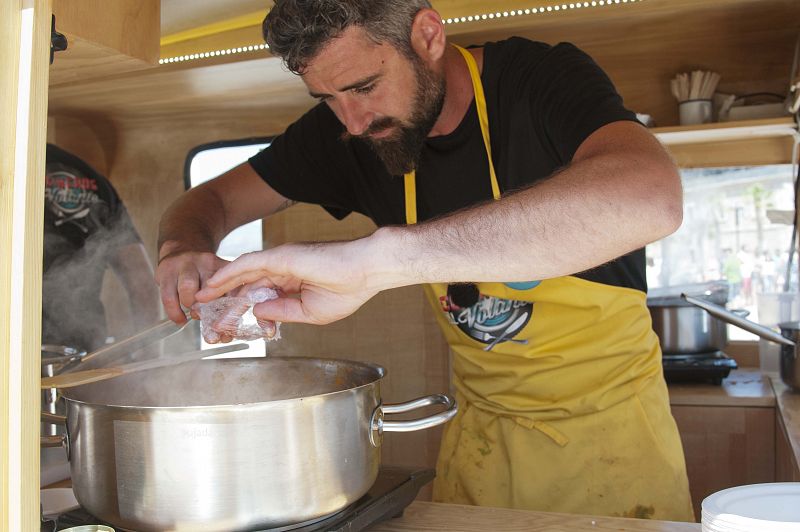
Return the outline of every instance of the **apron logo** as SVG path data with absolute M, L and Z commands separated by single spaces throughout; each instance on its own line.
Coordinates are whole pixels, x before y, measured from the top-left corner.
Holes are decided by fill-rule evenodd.
M 489 351 L 497 344 L 511 341 L 515 343 L 527 344 L 529 340 L 513 338 L 529 323 L 533 310 L 533 302 L 502 299 L 497 297 L 481 295 L 477 304 L 467 308 L 457 307 L 445 296 L 440 297 L 440 301 L 443 311 L 447 313 L 450 322 L 473 339 L 486 345 L 484 350 Z

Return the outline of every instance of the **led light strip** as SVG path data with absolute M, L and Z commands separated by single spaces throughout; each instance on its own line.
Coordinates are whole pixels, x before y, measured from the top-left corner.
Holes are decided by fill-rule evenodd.
M 610 6 L 618 4 L 625 4 L 640 3 L 646 0 L 593 0 L 589 1 L 565 3 L 543 7 L 522 9 L 449 18 L 441 20 L 446 25 L 451 25 L 519 16 L 525 16 L 572 10 Z M 160 59 L 158 64 L 168 64 L 241 53 L 269 49 L 267 45 L 262 43 L 254 45 L 191 54 Z
M 159 59 L 159 64 L 166 64 L 222 56 L 268 49 L 267 45 L 263 43 L 259 44 L 206 52 L 202 52 L 180 56 Z
M 531 8 L 467 16 L 458 17 L 443 19 L 443 23 L 448 25 L 463 23 L 503 18 L 547 13 L 595 7 L 603 7 L 618 4 L 625 4 L 645 1 L 643 0 L 593 0 L 589 1 L 564 3 L 562 4 L 536 8 Z

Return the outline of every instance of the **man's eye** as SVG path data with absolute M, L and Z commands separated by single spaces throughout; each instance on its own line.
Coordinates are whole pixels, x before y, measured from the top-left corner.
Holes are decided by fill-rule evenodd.
M 353 89 L 355 93 L 360 94 L 368 94 L 374 90 L 375 86 L 375 84 L 371 84 L 366 86 Z

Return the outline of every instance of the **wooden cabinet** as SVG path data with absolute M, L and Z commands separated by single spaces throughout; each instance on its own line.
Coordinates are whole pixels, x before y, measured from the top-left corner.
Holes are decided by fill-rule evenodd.
M 770 407 L 686 406 L 673 406 L 672 411 L 679 428 L 686 458 L 691 493 L 696 515 L 699 519 L 702 500 L 709 495 L 720 490 L 740 485 L 775 481 L 775 409 Z
M 111 2 L 103 0 L 53 0 L 53 12 L 56 18 L 56 30 L 67 37 L 68 49 L 57 53 L 50 71 L 50 85 L 90 79 L 147 68 L 157 64 L 160 56 L 160 0 L 115 0 Z
M 696 384 L 670 385 L 670 396 L 672 412 L 679 429 L 684 449 L 692 498 L 696 516 L 699 521 L 702 500 L 712 493 L 735 486 L 776 481 L 776 400 L 769 379 L 754 369 L 735 370 L 720 386 Z
M 776 411 L 776 442 L 775 465 L 775 481 L 780 482 L 800 482 L 800 469 L 793 453 L 787 431 L 780 413 Z
M 785 482 L 800 482 L 800 392 L 791 390 L 777 375 L 772 375 L 771 382 L 777 402 L 776 415 L 776 442 L 775 473 L 776 481 Z

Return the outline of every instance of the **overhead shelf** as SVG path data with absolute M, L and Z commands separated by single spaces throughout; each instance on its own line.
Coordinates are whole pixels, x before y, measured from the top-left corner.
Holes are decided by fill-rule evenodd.
M 667 145 L 675 145 L 746 140 L 760 138 L 787 137 L 798 137 L 798 129 L 793 117 L 780 118 L 714 123 L 686 126 L 664 127 L 652 128 L 651 132 L 662 142 Z
M 687 168 L 702 167 L 765 165 L 772 164 L 784 164 L 797 161 L 800 138 L 795 121 L 790 117 L 784 118 L 715 123 L 689 126 L 651 128 L 651 132 L 667 147 L 679 166 Z
M 160 0 L 143 0 L 139 2 L 111 2 L 100 0 L 55 0 L 53 6 L 57 31 L 65 35 L 68 43 L 67 49 L 56 53 L 53 63 L 50 68 L 50 86 L 71 82 L 81 81 L 149 68 L 158 65 L 160 42 Z

